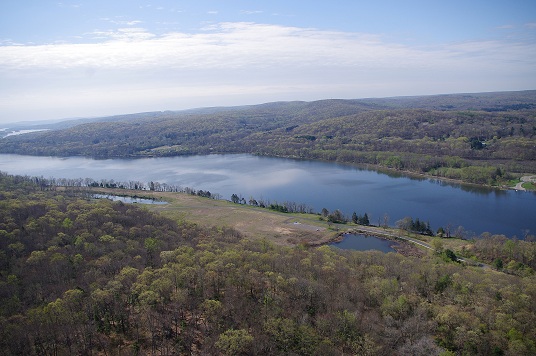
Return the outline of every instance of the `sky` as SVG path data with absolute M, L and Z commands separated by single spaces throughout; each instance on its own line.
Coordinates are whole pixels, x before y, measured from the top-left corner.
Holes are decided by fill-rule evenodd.
M 325 1 L 303 0 L 201 0 L 183 1 L 161 0 L 0 0 L 0 123 L 114 115 L 150 111 L 178 110 L 202 107 L 258 104 L 273 101 L 314 100 L 336 98 L 347 99 L 536 89 L 536 0 L 343 0 Z

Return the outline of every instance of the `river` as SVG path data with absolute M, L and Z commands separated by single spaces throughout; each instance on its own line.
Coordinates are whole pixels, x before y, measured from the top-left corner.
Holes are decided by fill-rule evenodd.
M 12 174 L 61 178 L 91 178 L 97 181 L 104 179 L 120 182 L 135 181 L 163 183 L 218 193 L 228 200 L 235 193 L 241 195 L 248 201 L 250 197 L 281 203 L 287 201 L 306 204 L 319 213 L 324 207 L 330 211 L 339 209 L 349 217 L 354 211 L 359 215 L 367 214 L 372 224 L 383 223 L 385 215 L 389 225 L 394 226 L 396 221 L 407 216 L 429 222 L 434 232 L 439 227 L 450 227 L 452 232 L 462 225 L 467 236 L 487 232 L 521 238 L 528 232 L 536 235 L 536 193 L 509 191 L 449 183 L 432 179 L 421 179 L 400 175 L 390 175 L 372 170 L 333 163 L 253 156 L 245 154 L 132 159 L 115 159 L 97 160 L 80 157 L 42 157 L 0 154 L 0 171 Z

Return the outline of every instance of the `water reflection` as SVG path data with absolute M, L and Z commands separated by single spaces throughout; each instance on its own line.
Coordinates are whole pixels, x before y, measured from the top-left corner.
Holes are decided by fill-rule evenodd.
M 124 203 L 132 203 L 147 204 L 151 204 L 160 205 L 167 204 L 167 202 L 154 199 L 137 197 L 125 196 L 114 195 L 108 194 L 94 194 L 92 197 L 96 199 L 108 199 L 114 201 L 120 201 Z
M 516 235 L 521 236 L 523 231 L 529 230 L 531 234 L 536 233 L 536 220 L 533 213 L 536 209 L 536 195 L 528 192 L 505 191 L 430 179 L 410 177 L 391 172 L 387 174 L 369 169 L 322 162 L 253 156 L 244 154 L 131 159 L 118 159 L 96 160 L 79 157 L 60 158 L 24 156 L 0 154 L 0 170 L 12 174 L 61 178 L 91 178 L 95 180 L 114 180 L 118 182 L 154 182 L 198 190 L 207 190 L 229 200 L 232 194 L 239 194 L 246 198 L 263 199 L 279 202 L 294 202 L 308 206 L 319 212 L 324 208 L 330 211 L 340 209 L 348 218 L 354 211 L 359 215 L 367 213 L 371 222 L 376 224 L 387 214 L 390 218 L 388 224 L 393 227 L 398 220 L 408 216 L 429 222 L 434 232 L 440 227 L 453 229 L 461 226 L 478 234 L 488 231 L 494 234 Z
M 367 251 L 370 250 L 376 250 L 387 253 L 390 252 L 397 252 L 391 246 L 395 244 L 395 242 L 378 238 L 376 237 L 359 234 L 345 234 L 343 239 L 339 242 L 335 242 L 329 245 L 342 249 L 349 250 Z

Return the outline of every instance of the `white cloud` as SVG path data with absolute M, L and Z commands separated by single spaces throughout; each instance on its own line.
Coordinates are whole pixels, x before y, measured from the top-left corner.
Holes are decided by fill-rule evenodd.
M 94 115 L 96 108 L 112 113 L 263 102 L 274 100 L 309 100 L 333 97 L 353 98 L 367 96 L 411 95 L 455 92 L 529 89 L 535 85 L 531 78 L 536 77 L 536 43 L 490 41 L 451 43 L 430 48 L 416 47 L 386 42 L 381 36 L 249 23 L 223 23 L 209 26 L 199 33 L 170 33 L 158 36 L 142 28 L 129 27 L 111 31 L 97 31 L 91 34 L 100 43 L 27 46 L 0 45 L 0 108 L 5 112 L 23 116 L 22 110 L 33 110 L 40 105 L 56 117 Z M 22 108 L 28 101 L 34 104 Z
M 241 10 L 240 12 L 241 14 L 250 15 L 259 14 L 263 13 L 263 11 L 257 10 Z
M 111 21 L 112 23 L 120 25 L 132 26 L 143 23 L 143 22 L 139 20 L 135 20 L 129 21 L 126 20 L 122 21 Z
M 106 17 L 100 18 L 99 20 L 112 24 L 122 26 L 134 26 L 143 23 L 143 21 L 139 20 L 125 20 L 121 19 L 122 17 L 123 16 L 119 16 L 114 19 Z
M 484 60 L 485 64 L 500 65 L 503 61 L 520 60 L 532 65 L 536 60 L 526 55 L 534 52 L 536 46 L 532 44 L 508 43 L 489 41 L 457 43 L 431 48 L 414 48 L 402 45 L 384 42 L 381 37 L 367 34 L 321 31 L 310 29 L 248 23 L 223 23 L 207 27 L 203 33 L 194 34 L 180 33 L 170 33 L 159 37 L 142 28 L 131 27 L 110 31 L 95 31 L 91 36 L 104 41 L 96 44 L 61 44 L 55 45 L 4 47 L 0 48 L 0 65 L 5 68 L 26 68 L 30 67 L 57 68 L 83 67 L 88 65 L 105 68 L 135 68 L 155 66 L 161 68 L 258 68 L 287 66 L 312 67 L 320 68 L 333 67 L 365 68 L 369 69 L 428 68 L 444 69 L 477 64 L 475 59 Z
M 60 7 L 63 8 L 67 7 L 68 8 L 80 8 L 83 6 L 80 4 L 65 4 L 60 2 L 60 3 L 56 4 Z
M 128 28 L 121 28 L 114 30 L 97 30 L 87 34 L 90 37 L 95 40 L 111 41 L 112 40 L 117 43 L 126 42 L 139 42 L 145 40 L 151 39 L 155 36 L 143 28 L 136 28 L 130 27 Z M 99 53 L 95 50 L 102 44 L 97 44 L 93 46 L 89 45 L 87 46 L 74 44 L 71 46 L 81 46 L 78 48 L 84 48 L 88 51 L 92 53 Z M 64 50 L 68 51 L 68 48 L 64 48 Z

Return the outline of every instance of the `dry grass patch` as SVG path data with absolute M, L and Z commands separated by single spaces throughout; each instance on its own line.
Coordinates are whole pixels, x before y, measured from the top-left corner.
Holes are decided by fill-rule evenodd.
M 281 213 L 266 209 L 252 206 L 235 204 L 227 201 L 210 199 L 182 193 L 178 193 L 105 189 L 96 189 L 100 192 L 121 195 L 127 195 L 151 198 L 167 201 L 166 205 L 147 205 L 148 209 L 158 212 L 167 217 L 177 221 L 185 221 L 195 223 L 202 226 L 229 227 L 234 228 L 246 237 L 251 239 L 266 238 L 276 243 L 284 245 L 303 243 L 316 245 L 328 242 L 335 236 L 335 232 L 328 229 L 326 222 L 319 220 L 317 215 L 309 214 L 291 214 Z

